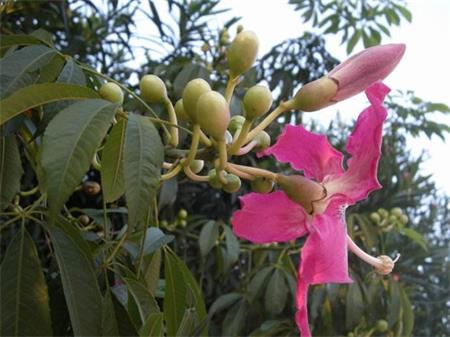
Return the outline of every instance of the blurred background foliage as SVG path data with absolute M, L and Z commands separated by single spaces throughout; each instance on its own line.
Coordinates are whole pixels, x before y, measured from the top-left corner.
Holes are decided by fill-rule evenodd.
M 103 271 L 114 285 L 110 289 L 102 276 L 101 261 L 114 244 L 113 240 L 99 244 L 94 235 L 100 231 L 104 219 L 101 194 L 91 194 L 87 188 L 75 192 L 68 203 L 70 220 L 61 224 L 64 231 L 81 240 L 79 244 L 89 253 L 95 272 L 88 281 L 97 282 L 105 298 L 103 312 L 113 311 L 121 335 L 145 334 L 160 323 L 158 313 L 142 323 L 142 311 L 153 304 L 141 303 L 148 298 L 164 299 L 164 311 L 172 309 L 165 294 L 171 291 L 185 294 L 175 306 L 197 309 L 180 313 L 185 328 L 178 331 L 181 335 L 200 335 L 207 325 L 211 336 L 298 336 L 293 319 L 296 272 L 303 239 L 287 244 L 254 245 L 237 239 L 231 231 L 230 216 L 239 206 L 238 196 L 252 191 L 246 182 L 238 193 L 230 194 L 178 177 L 162 184 L 158 198 L 159 213 L 151 223 L 160 225 L 135 233 L 117 254 L 118 264 L 113 276 Z M 385 125 L 379 176 L 383 189 L 372 193 L 368 199 L 346 211 L 349 234 L 365 249 L 374 255 L 402 253 L 392 275 L 380 277 L 354 257 L 350 257 L 351 275 L 355 282 L 350 285 L 325 285 L 313 287 L 309 296 L 310 319 L 316 336 L 446 336 L 450 330 L 449 313 L 449 197 L 437 191 L 432 176 L 423 174 L 421 167 L 427 154 L 415 158 L 408 147 L 408 140 L 414 137 L 448 137 L 449 126 L 436 123 L 435 114 L 449 114 L 448 106 L 416 97 L 413 92 L 393 92 L 386 103 L 390 116 Z M 137 91 L 137 79 L 148 73 L 156 74 L 165 80 L 173 103 L 178 99 L 185 84 L 192 78 L 201 77 L 209 80 L 215 90 L 223 90 L 226 83 L 225 51 L 234 36 L 239 17 L 229 18 L 218 0 L 121 1 L 58 0 L 54 1 L 0 1 L 1 35 L 27 34 Z M 339 35 L 349 54 L 361 38 L 366 47 L 378 44 L 389 34 L 389 28 L 413 20 L 404 1 L 349 1 L 289 0 L 299 15 L 299 21 L 321 29 L 320 35 L 309 32 L 273 47 L 243 79 L 237 88 L 232 104 L 232 114 L 240 114 L 240 101 L 246 88 L 263 81 L 273 90 L 275 104 L 290 97 L 299 86 L 322 76 L 339 62 L 328 50 L 323 36 L 327 34 Z M 54 335 L 71 335 L 74 331 L 68 319 L 67 299 L 63 297 L 60 275 L 49 239 L 59 237 L 57 232 L 47 232 L 28 219 L 26 225 L 37 248 L 37 252 L 49 290 L 52 326 Z M 307 125 L 310 129 L 327 134 L 332 144 L 342 150 L 352 127 L 338 117 L 328 125 Z M 242 163 L 289 174 L 289 168 L 269 158 L 257 159 L 253 155 L 238 159 Z M 108 205 L 108 220 L 119 233 L 124 224 L 125 201 L 121 199 L 116 203 Z M 302 114 L 291 113 L 283 116 L 268 129 L 273 141 L 286 123 L 302 123 Z M 1 246 L 2 257 L 20 227 L 2 225 Z M 21 191 L 34 187 L 35 179 L 30 163 L 25 159 Z M 203 316 L 197 290 L 180 261 L 184 262 L 200 286 L 208 314 Z M 143 272 L 135 265 L 140 241 L 145 242 Z M 124 106 L 127 110 L 143 111 L 141 104 L 129 95 Z M 156 27 L 154 35 L 138 36 L 137 24 Z M 85 179 L 101 184 L 98 171 L 91 169 Z M 84 71 L 88 86 L 95 87 L 100 79 Z M 211 26 L 210 18 L 224 15 L 223 27 Z M 12 51 L 3 38 L 0 51 L 4 55 Z M 168 281 L 183 282 L 184 286 L 169 290 Z M 163 109 L 154 105 L 155 112 L 165 119 Z M 32 198 L 22 198 L 23 207 L 33 202 Z M 9 216 L 0 214 L 0 222 L 6 223 Z M 22 158 L 25 139 L 19 139 Z M 8 265 L 2 261 L 2 279 Z M 190 314 L 206 318 L 193 320 Z M 136 58 L 138 49 L 145 57 Z M 182 134 L 186 148 L 189 139 Z M 137 22 L 137 16 L 146 18 Z

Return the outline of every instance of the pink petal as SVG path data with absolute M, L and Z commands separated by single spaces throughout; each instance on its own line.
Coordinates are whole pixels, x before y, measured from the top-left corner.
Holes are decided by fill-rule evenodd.
M 381 105 L 384 98 L 390 90 L 388 87 L 381 83 L 375 83 L 366 90 L 366 94 L 372 106 L 365 109 L 359 116 L 354 129 L 347 142 L 346 149 L 351 156 L 347 163 L 348 167 L 347 171 L 343 174 L 331 177 L 324 182 L 329 196 L 337 193 L 341 193 L 352 199 L 352 203 L 366 198 L 371 191 L 381 188 L 381 186 L 377 179 L 377 169 L 379 160 L 381 153 L 381 142 L 383 123 L 387 115 L 386 109 Z
M 301 252 L 301 260 L 297 287 L 296 302 L 297 306 L 296 321 L 302 337 L 307 337 L 311 336 L 308 323 L 307 302 L 307 293 L 309 284 L 316 284 L 332 282 L 337 283 L 345 283 L 352 282 L 348 275 L 347 242 L 345 215 L 346 198 L 343 196 L 335 196 L 330 202 L 325 212 L 322 214 L 315 215 L 312 226 L 315 229 L 309 235 Z
M 327 76 L 337 81 L 339 88 L 337 94 L 331 99 L 334 101 L 340 101 L 359 93 L 364 90 L 370 85 L 387 77 L 397 65 L 401 59 L 404 53 L 406 48 L 404 44 L 388 44 L 369 48 L 353 56 L 332 70 Z
M 264 151 L 259 155 L 268 155 L 273 154 L 280 162 L 289 162 L 294 169 L 303 170 L 304 174 L 307 178 L 314 178 L 318 181 L 322 181 L 325 175 L 342 173 L 342 154 L 330 145 L 325 135 L 321 135 L 310 132 L 304 129 L 303 126 L 297 126 L 287 125 L 275 144 Z
M 240 198 L 241 202 L 241 210 L 236 211 L 233 216 L 231 221 L 234 233 L 240 237 L 256 243 L 281 242 L 289 241 L 297 238 L 303 235 L 307 232 L 305 223 L 306 221 L 306 214 L 302 207 L 292 201 L 281 191 L 268 194 L 250 193 Z

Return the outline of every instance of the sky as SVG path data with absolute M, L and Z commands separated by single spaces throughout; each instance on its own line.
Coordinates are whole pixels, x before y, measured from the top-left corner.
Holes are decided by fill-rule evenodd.
M 445 103 L 450 106 L 450 0 L 410 0 L 407 5 L 413 16 L 412 24 L 404 20 L 400 27 L 391 28 L 391 37 L 384 37 L 382 43 L 405 43 L 407 47 L 404 57 L 392 74 L 384 82 L 393 89 L 406 90 L 413 90 L 418 97 L 428 101 Z M 261 48 L 260 55 L 264 55 L 273 46 L 288 38 L 294 38 L 300 36 L 309 27 L 301 23 L 299 12 L 294 11 L 292 5 L 288 5 L 288 1 L 232 0 L 223 0 L 222 7 L 231 9 L 230 13 L 242 17 L 240 23 L 247 29 L 254 31 L 260 38 Z M 448 141 L 445 143 L 436 137 L 429 140 L 425 137 L 409 140 L 409 146 L 414 154 L 418 155 L 425 150 L 428 154 L 428 160 L 424 163 L 423 170 L 433 175 L 439 189 L 450 195 L 450 147 Z M 343 118 L 355 119 L 357 115 L 367 104 L 365 96 L 362 94 L 314 114 L 309 114 L 309 117 L 326 124 L 335 117 L 337 109 Z M 326 37 L 327 49 L 336 57 L 341 60 L 348 58 L 344 46 L 339 44 L 341 39 L 330 35 Z M 437 114 L 434 120 L 450 125 L 450 117 Z M 363 49 L 361 41 L 355 48 L 353 54 Z
M 412 24 L 402 20 L 401 27 L 390 27 L 391 37 L 383 37 L 382 43 L 405 43 L 407 47 L 404 57 L 392 74 L 384 82 L 394 90 L 413 90 L 417 96 L 427 101 L 443 103 L 450 105 L 450 0 L 411 0 L 406 3 L 413 16 Z M 295 38 L 301 36 L 305 30 L 311 30 L 309 26 L 302 23 L 299 12 L 295 11 L 293 6 L 288 4 L 288 0 L 222 0 L 219 7 L 231 9 L 229 13 L 217 16 L 212 24 L 221 27 L 227 18 L 234 16 L 241 16 L 239 23 L 243 25 L 245 29 L 254 31 L 260 39 L 260 56 L 264 55 L 273 46 L 289 38 Z M 417 139 L 410 139 L 408 145 L 414 155 L 418 155 L 425 150 L 428 158 L 422 167 L 425 173 L 433 174 L 436 184 L 441 191 L 450 195 L 450 145 L 435 137 L 429 140 L 425 136 Z M 306 119 L 311 118 L 325 125 L 336 116 L 338 110 L 343 119 L 348 120 L 356 119 L 357 115 L 367 106 L 367 101 L 363 93 L 352 98 L 316 113 L 306 115 Z M 340 45 L 340 36 L 326 35 L 327 50 L 334 56 L 341 60 L 345 60 L 347 56 L 344 45 Z M 450 117 L 437 114 L 434 120 L 450 125 Z M 353 54 L 363 49 L 361 41 L 353 50 Z M 150 32 L 140 30 L 140 34 L 146 34 Z M 142 28 L 148 29 L 148 25 L 141 25 Z M 158 8 L 164 9 L 166 5 L 158 6 Z M 230 32 L 235 32 L 233 26 Z M 143 16 L 142 22 L 147 21 Z

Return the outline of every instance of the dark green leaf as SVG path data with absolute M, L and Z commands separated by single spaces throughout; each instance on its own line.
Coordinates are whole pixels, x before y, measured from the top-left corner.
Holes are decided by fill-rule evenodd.
M 362 32 L 358 29 L 359 30 L 355 30 L 354 34 L 352 36 L 349 40 L 347 44 L 347 54 L 350 54 L 353 50 L 357 43 L 361 37 Z
M 202 228 L 199 237 L 199 241 L 198 241 L 200 249 L 201 255 L 205 257 L 214 246 L 218 237 L 219 231 L 219 226 L 216 222 L 211 220 L 206 223 Z
M 230 293 L 222 295 L 214 301 L 214 302 L 211 306 L 208 313 L 208 316 L 211 317 L 216 313 L 228 308 L 232 305 L 238 300 L 242 298 L 242 294 L 233 292 L 234 293 Z
M 398 282 L 393 281 L 391 277 L 389 280 L 388 289 L 388 310 L 387 314 L 389 326 L 392 327 L 399 319 L 401 304 L 400 292 L 400 288 Z
M 94 91 L 88 88 L 70 84 L 54 83 L 44 83 L 42 84 L 35 84 L 18 90 L 8 97 L 0 101 L 0 125 L 3 125 L 7 121 L 23 112 L 41 105 L 62 100 L 75 100 L 91 98 L 99 98 L 98 94 Z
M 227 336 L 240 336 L 240 333 L 244 325 L 246 317 L 247 308 L 244 300 L 241 300 L 232 307 L 227 313 L 222 324 L 222 335 Z
M 123 195 L 125 191 L 123 173 L 123 152 L 125 140 L 126 123 L 126 119 L 121 119 L 118 123 L 114 125 L 107 139 L 102 153 L 101 168 L 101 178 L 104 198 L 106 202 L 113 202 Z
M 400 298 L 403 315 L 402 322 L 403 320 L 403 336 L 409 337 L 413 334 L 412 333 L 414 326 L 414 314 L 413 310 L 412 305 L 404 289 L 400 288 Z
M 3 98 L 9 95 L 14 91 L 34 83 L 36 77 L 31 74 L 51 60 L 56 53 L 56 50 L 41 45 L 36 46 L 31 46 L 23 48 L 12 53 L 0 60 L 0 98 Z
M 196 326 L 199 322 L 198 316 L 196 312 L 195 308 L 187 308 L 185 311 L 183 318 L 180 324 L 180 326 L 177 332 L 176 336 L 180 337 L 191 336 Z
M 95 273 L 92 267 L 92 257 L 81 251 L 75 242 L 80 239 L 68 236 L 63 230 L 57 227 L 52 227 L 49 231 L 54 251 L 60 272 L 66 301 L 70 316 L 72 328 L 76 336 L 100 336 L 102 329 L 102 298 L 97 281 Z
M 145 278 L 144 276 L 147 286 L 147 288 L 152 295 L 155 296 L 155 293 L 158 282 L 160 278 L 161 260 L 161 251 L 162 250 L 158 249 L 153 254 L 149 264 L 148 265 L 145 272 Z
M 265 308 L 268 313 L 272 315 L 276 315 L 282 312 L 285 306 L 287 298 L 288 292 L 288 288 L 284 280 L 283 270 L 276 268 L 270 278 L 265 294 Z
M 150 314 L 143 326 L 140 330 L 139 332 L 139 336 L 142 337 L 158 337 L 163 336 L 163 317 L 164 317 L 162 313 L 157 313 L 153 314 Z
M 144 285 L 143 285 L 137 281 L 128 278 L 124 280 L 127 283 L 129 292 L 133 297 L 138 309 L 140 317 L 142 323 L 146 322 L 149 315 L 155 313 L 159 313 L 160 311 L 159 307 L 155 299 L 150 292 L 146 289 Z
M 5 254 L 0 272 L 1 280 L 1 309 L 0 332 L 2 336 L 48 336 L 52 335 L 52 331 L 50 317 L 49 300 L 47 288 L 37 252 L 36 248 L 32 239 L 23 226 L 20 231 L 13 238 Z
M 272 270 L 273 270 L 273 266 L 266 266 L 257 272 L 253 277 L 250 283 L 249 284 L 247 289 L 250 301 L 255 301 L 260 295 L 265 286 L 267 278 Z
M 65 61 L 63 57 L 57 54 L 53 56 L 52 60 L 45 65 L 46 66 L 41 67 L 40 72 L 38 83 L 43 83 L 52 82 L 57 78 L 60 73 Z
M 359 322 L 362 317 L 362 313 L 364 309 L 364 304 L 362 294 L 360 287 L 357 282 L 349 284 L 346 299 L 346 314 L 345 316 L 346 328 L 350 330 Z
M 112 300 L 111 294 L 108 289 L 103 299 L 102 320 L 102 336 L 109 336 L 113 337 L 115 336 L 119 336 L 119 330 L 117 321 L 114 308 L 114 304 Z
M 16 193 L 18 193 L 20 189 L 20 182 L 23 171 L 21 163 L 20 154 L 14 133 L 6 137 L 1 136 L 0 141 L 0 210 L 4 210 L 9 205 Z
M 128 207 L 128 231 L 132 232 L 137 223 L 143 220 L 147 214 L 154 198 L 159 184 L 160 173 L 164 157 L 164 148 L 158 133 L 151 121 L 146 117 L 134 114 L 130 114 L 128 120 L 126 131 L 124 153 L 123 155 L 125 191 Z
M 411 228 L 404 228 L 400 230 L 403 234 L 412 240 L 416 243 L 422 248 L 426 251 L 428 251 L 428 248 L 427 243 L 424 237 L 419 233 L 413 229 Z
M 75 103 L 62 111 L 51 121 L 44 134 L 42 147 L 41 164 L 44 175 L 44 187 L 48 194 L 50 213 L 50 219 L 54 218 L 82 179 L 89 167 L 96 150 L 104 137 L 114 116 L 116 106 L 107 101 L 99 100 L 87 100 Z
M 13 46 L 20 45 L 28 45 L 43 44 L 40 40 L 35 37 L 28 35 L 0 35 L 0 49 L 4 49 L 9 48 Z
M 239 258 L 239 254 L 240 250 L 239 242 L 229 226 L 225 225 L 223 226 L 224 230 L 226 243 L 227 254 L 226 255 L 226 264 L 225 269 L 227 269 L 231 267 Z

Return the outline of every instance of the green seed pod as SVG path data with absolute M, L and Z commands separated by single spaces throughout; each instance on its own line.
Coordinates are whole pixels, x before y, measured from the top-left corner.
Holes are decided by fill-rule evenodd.
M 375 223 L 379 223 L 381 220 L 381 218 L 379 214 L 375 212 L 372 212 L 369 217 L 370 217 L 371 220 Z
M 241 129 L 245 119 L 244 117 L 239 115 L 236 115 L 232 117 L 228 126 L 228 130 L 233 134 L 239 129 Z
M 271 92 L 266 86 L 257 85 L 250 88 L 246 93 L 243 99 L 244 110 L 245 112 L 245 116 L 248 120 L 252 120 L 263 115 L 268 112 L 271 106 L 273 101 Z
M 272 180 L 265 178 L 261 177 L 257 177 L 255 180 L 251 181 L 251 189 L 255 192 L 265 194 L 271 192 L 274 186 L 274 182 Z
M 140 82 L 140 86 L 141 94 L 145 101 L 152 103 L 162 103 L 168 99 L 166 86 L 162 80 L 158 76 L 154 75 L 145 75 Z
M 257 144 L 254 148 L 254 150 L 258 152 L 263 150 L 270 146 L 271 140 L 270 136 L 267 132 L 263 131 L 261 131 L 254 139 L 257 143 Z
M 183 101 L 184 100 L 180 99 L 176 102 L 174 109 L 176 114 L 179 119 L 188 122 L 190 122 L 189 116 L 186 113 L 184 108 Z
M 399 221 L 404 225 L 408 224 L 409 220 L 409 217 L 407 215 L 403 214 L 399 217 Z
M 222 187 L 222 183 L 221 183 L 219 178 L 215 169 L 211 169 L 208 174 L 209 179 L 208 182 L 210 186 L 216 189 L 221 189 Z
M 228 49 L 227 56 L 228 66 L 230 70 L 230 77 L 235 78 L 249 70 L 255 62 L 258 52 L 259 42 L 256 34 L 250 31 L 243 31 L 236 35 L 236 36 Z
M 230 121 L 230 115 L 228 103 L 222 95 L 215 91 L 210 91 L 201 95 L 198 100 L 197 105 L 196 118 L 202 129 L 204 130 L 215 139 L 219 141 L 225 141 L 225 132 L 227 131 L 227 127 Z
M 402 209 L 399 207 L 395 207 L 390 210 L 390 212 L 391 214 L 397 217 L 400 217 L 403 213 Z
M 236 192 L 240 189 L 241 185 L 241 181 L 239 177 L 233 174 L 226 174 L 225 177 L 227 181 L 228 182 L 224 185 L 223 186 L 223 190 L 228 193 L 232 193 Z
M 190 163 L 190 167 L 193 173 L 194 172 L 196 174 L 202 171 L 202 170 L 204 166 L 204 161 L 202 160 L 194 160 Z
M 188 214 L 186 210 L 184 209 L 180 209 L 180 211 L 178 213 L 178 218 L 181 219 L 186 219 Z
M 385 320 L 378 320 L 375 327 L 377 332 L 387 332 L 388 330 L 388 322 Z
M 338 88 L 337 84 L 334 81 L 327 77 L 323 77 L 301 87 L 292 100 L 287 102 L 290 109 L 299 110 L 307 112 L 311 112 L 319 110 L 327 106 L 336 103 L 331 99 L 336 95 Z
M 198 120 L 196 118 L 196 114 L 197 102 L 201 95 L 212 90 L 210 86 L 204 79 L 197 78 L 188 82 L 184 89 L 182 94 L 183 104 L 184 110 L 186 114 L 193 123 L 198 123 Z
M 99 91 L 100 96 L 104 99 L 116 104 L 123 104 L 124 99 L 124 95 L 122 90 L 117 84 L 112 82 L 105 83 L 107 84 L 102 85 Z
M 382 216 L 380 217 L 387 218 L 389 214 L 386 209 L 382 208 L 379 208 L 377 212 Z

